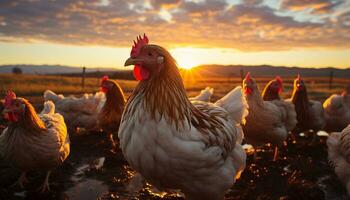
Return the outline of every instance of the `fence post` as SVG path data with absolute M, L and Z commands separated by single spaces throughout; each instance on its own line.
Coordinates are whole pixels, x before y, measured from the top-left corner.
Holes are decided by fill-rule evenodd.
M 329 76 L 329 92 L 331 93 L 332 92 L 332 88 L 333 82 L 334 71 L 331 69 Z
M 86 71 L 86 67 L 83 67 L 82 76 L 82 90 L 84 90 L 85 86 L 85 79 Z
M 244 79 L 244 70 L 242 69 L 240 69 L 240 74 L 242 82 Z

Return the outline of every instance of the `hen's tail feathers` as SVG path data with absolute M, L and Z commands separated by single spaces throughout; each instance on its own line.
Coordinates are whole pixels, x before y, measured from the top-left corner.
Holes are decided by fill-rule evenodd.
M 227 94 L 216 102 L 215 104 L 223 108 L 227 111 L 228 111 L 230 115 L 236 122 L 245 124 L 245 119 L 248 114 L 248 104 L 243 94 L 241 86 L 238 86 L 232 90 Z
M 44 107 L 41 113 L 42 114 L 54 114 L 55 112 L 55 104 L 51 101 L 47 101 L 44 103 Z
M 194 97 L 188 98 L 192 101 L 200 101 L 209 102 L 213 94 L 214 90 L 214 89 L 210 87 L 206 87 L 205 89 L 201 90 L 200 94 Z
M 62 95 L 58 95 L 52 91 L 50 90 L 46 90 L 44 93 L 44 100 L 46 101 L 50 101 L 48 100 L 55 102 L 56 102 L 63 99 L 64 97 Z

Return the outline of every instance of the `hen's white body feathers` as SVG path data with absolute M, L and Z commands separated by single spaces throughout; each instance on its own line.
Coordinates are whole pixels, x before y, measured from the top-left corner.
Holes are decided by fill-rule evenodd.
M 289 115 L 286 110 L 292 107 L 279 100 L 269 101 L 264 101 L 261 96 L 257 88 L 253 92 L 253 93 L 246 97 L 249 107 L 249 114 L 246 118 L 247 122 L 244 126 L 245 139 L 246 139 L 248 143 L 256 147 L 264 144 L 271 143 L 276 146 L 280 146 L 287 137 L 288 136 L 289 126 L 290 126 L 288 120 Z
M 199 101 L 210 102 L 212 96 L 214 91 L 214 89 L 210 87 L 206 87 L 205 89 L 201 90 L 200 94 L 197 95 L 197 96 L 189 98 L 190 101 Z
M 77 127 L 84 128 L 89 130 L 93 130 L 98 129 L 98 115 L 100 111 L 103 107 L 106 100 L 105 94 L 102 92 L 97 92 L 94 94 L 85 94 L 81 97 L 77 98 L 73 96 L 65 97 L 62 95 L 58 95 L 51 91 L 48 90 L 44 92 L 44 97 L 45 101 L 50 100 L 54 102 L 56 106 L 56 112 L 57 112 L 63 115 L 68 127 L 71 129 L 75 129 Z
M 229 96 L 225 97 L 216 104 L 207 103 L 199 101 L 192 102 L 194 106 L 203 112 L 208 114 L 213 113 L 226 113 L 227 118 L 218 118 L 220 122 L 224 124 L 225 130 L 229 135 L 222 136 L 223 132 L 219 132 L 218 140 L 218 144 L 208 146 L 207 142 L 215 137 L 214 135 L 205 136 L 195 127 L 185 119 L 183 128 L 178 129 L 165 118 L 158 113 L 154 120 L 144 107 L 142 94 L 138 96 L 128 105 L 136 112 L 129 118 L 124 119 L 125 110 L 118 134 L 120 141 L 121 148 L 127 160 L 132 167 L 143 175 L 147 180 L 160 189 L 164 188 L 181 189 L 189 199 L 223 199 L 223 195 L 227 189 L 231 187 L 245 166 L 246 159 L 246 155 L 241 145 L 243 134 L 240 123 L 247 111 L 246 104 L 240 88 L 236 88 Z M 231 138 L 234 143 L 232 149 L 228 152 L 224 152 L 224 145 L 227 145 L 226 137 Z M 228 156 L 222 156 L 226 153 Z
M 347 100 L 345 96 L 335 94 L 331 96 L 323 103 L 324 112 L 327 125 L 327 129 L 333 131 L 337 131 L 341 130 L 347 126 L 350 122 L 350 106 L 347 102 Z
M 350 196 L 350 125 L 349 125 L 341 132 L 335 132 L 330 135 L 327 140 L 328 152 L 328 157 L 330 161 L 334 167 L 335 172 L 338 177 L 343 183 L 345 186 L 347 190 L 348 195 Z
M 282 116 L 282 120 L 284 123 L 288 132 L 293 130 L 295 127 L 297 123 L 297 115 L 295 109 L 295 107 L 292 101 L 288 99 L 289 100 L 277 100 L 269 101 L 272 103 L 281 108 Z

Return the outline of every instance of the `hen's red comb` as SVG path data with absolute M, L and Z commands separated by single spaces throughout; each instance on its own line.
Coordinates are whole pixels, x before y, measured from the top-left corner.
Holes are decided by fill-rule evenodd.
M 101 78 L 101 82 L 103 82 L 109 80 L 109 77 L 106 75 Z
M 299 80 L 300 82 L 301 78 L 300 74 L 299 73 L 297 76 L 297 80 Z
M 7 107 L 11 106 L 13 100 L 16 99 L 16 94 L 12 91 L 8 90 L 10 91 L 7 91 L 7 93 L 5 97 L 5 104 L 4 102 L 5 107 Z
M 251 78 L 250 73 L 249 71 L 246 75 L 245 79 L 247 80 L 245 81 L 251 81 Z
M 134 44 L 132 47 L 132 49 L 130 55 L 133 57 L 137 56 L 139 54 L 140 50 L 143 46 L 147 45 L 149 41 L 148 37 L 147 37 L 144 33 L 143 38 L 140 34 L 137 38 L 135 43 L 135 39 L 134 42 L 133 40 Z
M 281 83 L 282 85 L 283 81 L 280 76 L 276 76 L 275 79 L 280 85 Z

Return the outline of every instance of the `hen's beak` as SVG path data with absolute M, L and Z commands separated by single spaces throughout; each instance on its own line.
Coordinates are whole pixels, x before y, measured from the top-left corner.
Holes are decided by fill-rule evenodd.
M 135 65 L 136 63 L 136 59 L 130 57 L 130 58 L 127 59 L 124 65 L 124 66 Z

